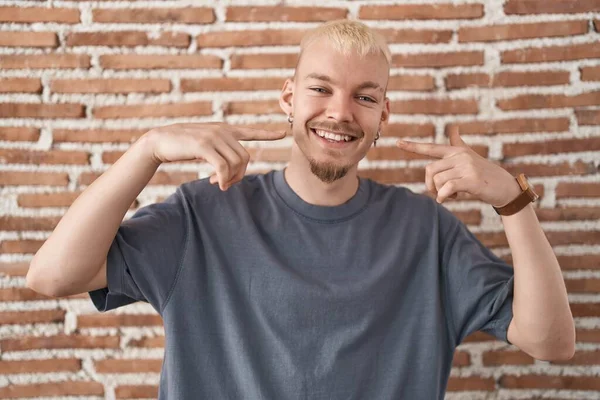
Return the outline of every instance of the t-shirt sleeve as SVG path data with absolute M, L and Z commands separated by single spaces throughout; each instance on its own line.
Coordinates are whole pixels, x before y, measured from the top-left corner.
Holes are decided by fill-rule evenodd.
M 117 308 L 138 301 L 148 302 L 160 313 L 171 291 L 182 262 L 187 242 L 187 220 L 189 213 L 181 188 L 162 202 L 149 205 L 140 209 L 129 219 L 122 222 L 110 247 L 107 257 L 107 287 L 89 292 L 90 297 L 96 308 L 102 312 Z
M 512 267 L 493 253 L 478 240 L 465 224 L 444 207 L 439 206 L 440 240 L 442 251 L 442 268 L 445 282 L 447 309 L 451 327 L 454 331 L 457 346 L 470 334 L 479 330 L 486 332 L 505 342 L 510 343 L 507 338 L 507 330 L 513 316 L 512 307 L 513 302 L 514 272 Z

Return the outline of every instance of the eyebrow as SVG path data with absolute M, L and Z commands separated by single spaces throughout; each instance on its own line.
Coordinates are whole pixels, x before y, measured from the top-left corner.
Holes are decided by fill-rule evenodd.
M 366 81 L 357 86 L 357 90 L 365 89 L 375 89 L 384 92 L 384 89 L 377 83 L 373 81 Z M 335 83 L 332 78 L 327 75 L 316 73 L 311 73 L 307 75 L 306 74 L 305 79 L 314 79 L 323 81 L 331 83 Z

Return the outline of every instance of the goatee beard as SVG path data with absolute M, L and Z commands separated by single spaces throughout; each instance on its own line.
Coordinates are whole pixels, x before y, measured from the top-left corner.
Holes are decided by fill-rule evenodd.
M 342 178 L 346 175 L 350 168 L 347 166 L 338 166 L 331 163 L 319 163 L 312 159 L 309 159 L 310 168 L 312 173 L 319 179 L 325 183 L 331 183 L 337 180 Z

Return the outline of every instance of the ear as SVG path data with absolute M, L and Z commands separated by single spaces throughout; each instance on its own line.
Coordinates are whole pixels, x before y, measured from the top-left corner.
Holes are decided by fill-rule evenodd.
M 279 101 L 280 106 L 284 113 L 287 115 L 293 114 L 293 79 L 287 78 L 285 82 L 281 91 Z
M 379 130 L 384 133 L 386 129 L 388 124 L 390 113 L 390 102 L 389 98 L 385 97 L 384 101 L 384 105 L 381 116 L 381 121 L 379 126 Z

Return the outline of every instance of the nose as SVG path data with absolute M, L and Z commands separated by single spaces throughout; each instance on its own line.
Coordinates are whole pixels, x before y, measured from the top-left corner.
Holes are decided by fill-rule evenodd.
M 330 97 L 327 107 L 327 117 L 335 120 L 338 122 L 353 122 L 352 112 L 351 101 L 344 93 L 338 93 Z

